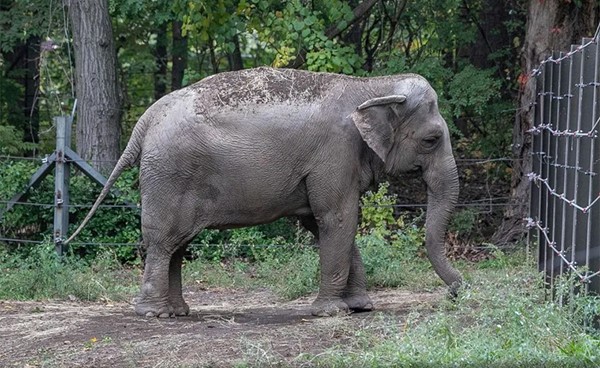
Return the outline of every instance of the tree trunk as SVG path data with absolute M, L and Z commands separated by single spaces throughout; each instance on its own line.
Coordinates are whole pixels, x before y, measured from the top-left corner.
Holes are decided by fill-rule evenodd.
M 467 6 L 468 15 L 475 24 L 478 30 L 474 44 L 469 47 L 469 59 L 474 66 L 481 69 L 493 67 L 498 67 L 501 69 L 504 65 L 498 63 L 490 59 L 490 55 L 500 50 L 510 46 L 510 42 L 508 33 L 505 24 L 509 17 L 508 13 L 509 9 L 506 5 L 506 1 L 500 0 L 484 0 L 482 8 L 479 14 L 473 14 L 473 11 Z M 514 59 L 510 56 L 503 59 L 510 59 L 510 63 L 514 63 Z M 468 2 L 464 1 L 465 5 Z
M 219 63 L 217 59 L 215 49 L 214 42 L 211 36 L 208 40 L 209 58 L 211 63 L 212 69 L 212 73 L 215 74 L 219 73 Z
M 27 49 L 26 54 L 26 75 L 24 101 L 23 106 L 27 124 L 24 134 L 24 138 L 25 142 L 38 143 L 39 141 L 38 133 L 39 129 L 39 111 L 37 103 L 37 97 L 39 85 L 39 78 L 40 38 L 33 36 L 27 40 L 26 45 Z
M 120 155 L 120 121 L 121 113 L 117 79 L 116 58 L 111 22 L 108 11 L 108 0 L 64 0 L 67 7 L 72 29 L 75 54 L 77 110 L 77 135 L 76 140 L 78 153 L 86 160 L 91 160 L 93 167 L 104 173 L 110 172 Z
M 172 37 L 173 41 L 172 50 L 172 79 L 171 90 L 175 90 L 180 89 L 183 85 L 183 81 L 185 70 L 187 66 L 187 50 L 188 52 L 187 37 L 182 36 L 182 22 L 178 20 L 172 22 Z
M 162 23 L 157 27 L 156 32 L 157 36 L 156 43 L 153 53 L 155 60 L 154 83 L 154 98 L 157 100 L 166 94 L 167 88 L 166 84 L 167 80 L 167 65 L 168 61 L 167 48 L 167 23 Z
M 243 61 L 240 48 L 239 39 L 237 34 L 233 36 L 232 42 L 234 46 L 234 52 L 228 53 L 228 60 L 230 68 L 230 71 L 240 70 L 244 69 Z
M 161 23 L 156 29 L 156 45 L 153 51 L 155 68 L 154 71 L 154 99 L 157 100 L 167 93 L 167 64 L 168 60 L 167 53 L 167 23 Z
M 5 70 L 5 74 L 7 78 L 12 79 L 21 86 L 24 87 L 23 94 L 19 94 L 18 101 L 18 106 L 14 106 L 14 115 L 12 118 L 16 124 L 17 128 L 23 132 L 23 142 L 38 143 L 39 139 L 38 135 L 39 127 L 39 111 L 37 103 L 37 96 L 39 84 L 39 78 L 40 38 L 36 36 L 31 36 L 23 43 L 18 44 L 9 52 L 3 53 L 2 56 L 7 66 Z M 35 151 L 30 153 L 35 155 Z
M 356 54 L 360 56 L 362 55 L 362 35 L 364 26 L 363 21 L 359 21 L 352 24 L 349 29 L 347 33 L 342 38 L 344 42 L 349 45 L 354 45 L 354 49 Z M 358 0 L 349 0 L 347 4 L 354 9 L 358 4 Z
M 528 217 L 529 211 L 530 183 L 526 176 L 532 169 L 532 136 L 526 132 L 533 126 L 534 112 L 534 104 L 536 97 L 536 84 L 534 79 L 529 77 L 532 70 L 536 68 L 553 50 L 566 52 L 572 43 L 580 43 L 583 36 L 592 36 L 599 18 L 599 8 L 594 0 L 583 0 L 580 7 L 573 2 L 569 2 L 557 0 L 531 0 L 529 3 L 525 36 L 521 60 L 521 66 L 523 73 L 520 78 L 521 88 L 519 95 L 518 111 L 515 117 L 515 122 L 513 130 L 513 160 L 511 190 L 511 204 L 505 212 L 503 222 L 491 239 L 493 243 L 499 245 L 504 245 L 520 240 L 525 234 L 523 219 Z

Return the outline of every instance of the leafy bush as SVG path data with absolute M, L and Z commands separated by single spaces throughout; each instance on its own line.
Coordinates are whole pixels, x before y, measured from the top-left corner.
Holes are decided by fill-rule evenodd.
M 484 70 L 477 69 L 471 65 L 466 65 L 462 70 L 456 73 L 452 78 L 448 86 L 448 100 L 450 107 L 450 112 L 452 116 L 457 118 L 463 116 L 481 116 L 485 115 L 489 105 L 492 101 L 500 96 L 500 81 L 492 77 L 494 71 L 490 69 Z
M 379 185 L 377 192 L 367 191 L 361 199 L 361 218 L 362 220 L 359 228 L 361 232 L 373 231 L 385 235 L 387 228 L 395 223 L 393 206 L 396 202 L 397 196 L 388 194 L 389 183 L 384 182 Z
M 414 264 L 415 260 L 422 257 L 422 246 L 424 242 L 424 229 L 416 225 L 421 219 L 417 218 L 410 222 L 406 222 L 406 217 L 402 216 L 395 220 L 393 206 L 396 202 L 396 196 L 388 194 L 389 183 L 381 183 L 376 192 L 368 192 L 361 198 L 362 210 L 362 218 L 356 242 L 361 252 L 368 280 L 370 286 L 393 286 L 406 285 L 415 265 L 419 263 L 419 267 L 429 267 L 429 265 L 418 262 Z
M 280 257 L 286 257 L 290 247 L 313 243 L 312 236 L 305 230 L 299 226 L 298 222 L 283 218 L 271 223 L 251 227 L 223 230 L 203 230 L 196 238 L 190 248 L 193 258 L 218 262 L 239 258 L 251 262 L 258 262 Z
M 193 256 L 214 261 L 237 257 L 252 261 L 258 261 L 285 253 L 285 245 L 311 243 L 311 237 L 294 221 L 282 219 L 273 223 L 252 227 L 227 230 L 203 230 L 193 242 L 198 245 L 189 248 Z M 124 203 L 139 204 L 138 169 L 134 168 L 123 173 L 114 186 L 121 194 L 117 197 L 110 195 L 102 205 L 116 205 L 116 207 L 100 207 L 90 221 L 70 246 L 71 251 L 90 260 L 102 252 L 101 247 L 91 244 L 112 243 L 126 243 L 137 244 L 141 240 L 139 209 L 124 207 Z M 1 232 L 3 237 L 41 241 L 52 237 L 54 190 L 53 175 L 49 174 L 38 187 L 30 190 L 26 200 L 30 203 L 48 205 L 17 205 L 11 210 L 5 213 L 1 225 Z M 70 179 L 69 233 L 73 232 L 79 225 L 102 189 L 85 176 L 74 173 Z M 0 200 L 7 200 L 24 189 L 30 177 L 39 167 L 39 163 L 26 161 L 5 161 L 0 164 Z M 114 248 L 113 252 L 122 263 L 140 263 L 138 247 L 134 245 L 128 246 L 122 245 Z M 27 247 L 19 250 L 25 256 L 31 247 Z M 9 249 L 18 249 L 9 243 Z
M 278 67 L 284 67 L 297 56 L 298 52 L 303 49 L 308 50 L 306 57 L 307 69 L 313 71 L 332 72 L 348 74 L 360 73 L 363 60 L 355 51 L 353 46 L 345 44 L 336 39 L 329 39 L 326 34 L 325 23 L 345 25 L 353 18 L 352 10 L 347 3 L 336 0 L 326 6 L 320 6 L 321 9 L 309 8 L 299 1 L 290 1 L 285 3 L 281 10 L 264 14 L 264 24 L 257 24 L 252 27 L 258 36 L 259 41 L 269 46 L 265 51 L 273 54 L 272 65 Z
M 458 235 L 465 236 L 472 233 L 475 227 L 477 222 L 478 212 L 472 209 L 467 208 L 457 212 L 452 216 L 449 224 L 448 229 L 451 232 L 457 233 Z
M 29 190 L 26 201 L 35 205 L 18 204 L 11 210 L 4 213 L 1 230 L 3 237 L 33 240 L 53 239 L 52 235 L 54 192 L 53 174 L 51 172 L 37 187 Z M 136 243 L 140 240 L 139 210 L 125 207 L 107 208 L 101 207 L 70 247 L 73 252 L 89 258 L 95 258 L 99 248 L 79 243 Z M 70 188 L 69 233 L 72 233 L 81 222 L 99 193 L 101 188 L 86 177 L 75 172 L 71 175 Z M 7 200 L 23 190 L 27 184 L 31 175 L 40 167 L 37 162 L 5 161 L 0 166 L 0 200 Z M 137 169 L 125 171 L 114 186 L 122 192 L 119 198 L 109 197 L 103 204 L 122 206 L 125 201 L 134 204 L 139 203 L 139 195 L 137 191 Z M 115 248 L 116 254 L 123 262 L 132 262 L 137 259 L 136 246 Z
M 17 131 L 14 127 L 10 126 L 6 126 L 0 125 L 0 154 L 18 154 L 26 151 L 30 151 L 34 150 L 37 146 L 36 144 L 22 141 L 21 133 Z

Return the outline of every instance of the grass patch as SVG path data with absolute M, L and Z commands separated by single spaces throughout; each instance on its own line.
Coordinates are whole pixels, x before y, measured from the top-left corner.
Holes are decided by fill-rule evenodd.
M 470 284 L 455 301 L 446 300 L 429 315 L 415 310 L 402 321 L 381 313 L 359 331 L 343 345 L 338 345 L 318 355 L 302 357 L 304 366 L 321 367 L 345 367 L 350 366 L 387 367 L 392 366 L 411 367 L 596 367 L 600 365 L 600 340 L 595 332 L 585 331 L 581 323 L 581 310 L 565 307 L 546 301 L 540 276 L 529 262 L 521 261 L 520 265 L 515 266 L 514 258 L 523 257 L 521 253 L 499 261 L 514 265 L 509 268 L 490 267 L 489 261 L 483 268 L 471 265 L 472 269 L 463 269 Z M 598 313 L 598 301 L 591 297 L 579 297 L 575 304 L 594 305 Z
M 376 312 L 359 319 L 353 316 L 319 320 L 312 325 L 303 326 L 303 331 L 312 328 L 337 338 L 328 341 L 323 351 L 311 354 L 305 352 L 293 357 L 283 356 L 266 341 L 249 340 L 242 344 L 243 359 L 238 366 L 371 367 L 521 367 L 600 367 L 600 337 L 590 326 L 600 311 L 600 301 L 594 296 L 575 296 L 567 307 L 547 301 L 541 277 L 532 261 L 522 253 L 506 254 L 497 249 L 493 258 L 478 263 L 456 262 L 468 283 L 456 300 L 446 300 L 433 307 L 415 307 L 406 314 Z M 52 244 L 33 248 L 26 257 L 0 253 L 0 299 L 65 299 L 75 297 L 81 300 L 128 300 L 138 292 L 141 269 L 122 267 L 111 249 L 103 250 L 94 261 L 88 262 L 72 256 L 60 260 L 55 256 Z M 186 262 L 184 268 L 184 284 L 201 283 L 205 286 L 251 289 L 269 287 L 284 299 L 292 299 L 318 290 L 318 251 L 312 247 L 291 246 L 285 251 L 270 251 L 258 254 L 260 261 L 248 262 L 236 258 L 220 262 L 200 260 Z M 420 290 L 439 287 L 441 283 L 426 260 L 416 252 L 382 241 L 381 237 L 366 235 L 359 237 L 358 243 L 361 248 L 370 287 L 386 286 Z M 566 279 L 556 283 L 560 285 L 573 281 Z
M 123 267 L 117 260 L 113 250 L 107 249 L 101 252 L 94 260 L 89 262 L 75 256 L 69 256 L 59 259 L 54 251 L 54 246 L 50 244 L 43 244 L 32 248 L 28 255 L 10 255 L 6 252 L 0 252 L 0 299 L 25 300 L 58 299 L 70 299 L 75 298 L 86 301 L 108 300 L 119 301 L 129 300 L 139 290 L 140 270 Z
M 319 282 L 318 259 L 318 251 L 311 246 L 290 246 L 286 250 L 272 253 L 267 252 L 261 253 L 261 260 L 257 262 L 249 262 L 235 258 L 228 261 L 211 262 L 200 259 L 186 262 L 183 271 L 184 284 L 193 283 L 201 283 L 207 286 L 253 289 L 269 287 L 279 296 L 289 301 L 317 290 Z

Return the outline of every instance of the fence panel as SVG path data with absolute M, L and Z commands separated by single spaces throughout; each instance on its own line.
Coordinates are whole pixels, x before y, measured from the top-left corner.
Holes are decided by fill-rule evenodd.
M 598 33 L 593 39 L 583 39 L 581 45 L 573 45 L 568 53 L 555 53 L 535 71 L 537 94 L 533 132 L 533 171 L 528 175 L 532 182 L 530 217 L 527 224 L 531 230 L 529 240 L 538 244 L 538 268 L 545 272 L 548 285 L 553 289 L 557 276 L 569 273 L 579 278 L 585 288 L 600 294 L 600 143 L 597 138 L 600 118 L 600 63 L 598 41 Z M 563 302 L 561 294 L 558 302 Z

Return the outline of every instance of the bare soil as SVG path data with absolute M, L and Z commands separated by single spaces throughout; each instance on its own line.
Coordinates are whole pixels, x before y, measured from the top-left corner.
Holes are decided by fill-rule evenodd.
M 426 313 L 445 296 L 443 289 L 432 292 L 415 293 L 396 289 L 370 291 L 376 307 L 375 311 L 328 318 L 316 318 L 310 315 L 309 307 L 314 296 L 283 302 L 268 290 L 252 291 L 212 288 L 185 291 L 185 296 L 192 309 L 190 316 L 167 319 L 137 317 L 129 303 L 61 301 L 0 301 L 0 367 L 166 367 L 195 366 L 230 367 L 245 361 L 258 365 L 284 365 L 299 366 L 305 361 L 298 357 L 304 353 L 315 355 L 344 343 L 354 337 L 357 330 L 383 315 L 396 321 L 401 325 L 411 311 Z

